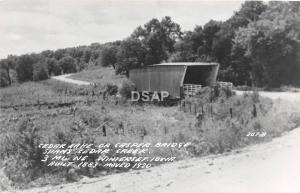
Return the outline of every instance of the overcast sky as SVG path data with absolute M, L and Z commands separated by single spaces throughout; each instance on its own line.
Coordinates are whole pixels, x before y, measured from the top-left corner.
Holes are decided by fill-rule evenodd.
M 94 42 L 104 43 L 108 41 L 121 40 L 127 37 L 138 25 L 142 25 L 152 18 L 161 18 L 164 16 L 171 16 L 173 20 L 180 24 L 183 30 L 191 30 L 197 25 L 203 25 L 211 19 L 224 21 L 240 8 L 242 1 L 148 1 L 144 0 L 128 1 L 112 1 L 104 0 L 100 1 L 92 0 L 0 0 L 0 58 L 4 58 L 9 54 L 20 54 L 41 51 L 41 50 L 62 48 L 81 45 L 88 45 Z

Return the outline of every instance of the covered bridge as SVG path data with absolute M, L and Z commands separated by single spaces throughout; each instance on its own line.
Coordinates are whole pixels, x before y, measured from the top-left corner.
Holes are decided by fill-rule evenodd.
M 137 91 L 144 91 L 155 92 L 168 91 L 172 98 L 180 98 L 187 94 L 191 94 L 195 93 L 198 89 L 204 86 L 210 86 L 216 83 L 216 79 L 218 71 L 219 65 L 218 63 L 196 63 L 185 62 L 181 63 L 165 63 L 148 66 L 142 68 L 132 69 L 129 72 L 129 79 L 136 85 Z

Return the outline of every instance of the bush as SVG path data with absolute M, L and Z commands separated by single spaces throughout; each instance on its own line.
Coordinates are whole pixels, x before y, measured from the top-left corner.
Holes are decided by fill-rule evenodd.
M 9 179 L 16 184 L 25 184 L 37 178 L 41 175 L 41 171 L 43 164 L 41 161 L 43 154 L 42 150 L 38 146 L 40 142 L 40 135 L 38 134 L 38 130 L 29 119 L 21 120 L 16 131 L 8 133 L 6 136 L 2 136 L 1 142 L 0 157 L 1 159 L 5 159 L 4 165 L 5 167 L 4 171 Z
M 118 91 L 118 89 L 117 85 L 112 84 L 108 83 L 107 83 L 105 87 L 105 92 L 109 95 L 116 95 Z
M 125 98 L 130 98 L 131 96 L 131 92 L 137 89 L 136 88 L 136 87 L 134 83 L 128 80 L 123 82 L 119 92 L 120 92 L 120 95 Z

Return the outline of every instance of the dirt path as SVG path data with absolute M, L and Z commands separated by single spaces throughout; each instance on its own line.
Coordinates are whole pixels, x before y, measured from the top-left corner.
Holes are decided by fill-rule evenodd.
M 77 80 L 69 78 L 69 76 L 74 75 L 72 74 L 63 74 L 65 75 L 61 75 L 52 77 L 52 79 L 53 79 L 69 83 L 80 85 L 91 85 L 91 83 L 86 81 Z

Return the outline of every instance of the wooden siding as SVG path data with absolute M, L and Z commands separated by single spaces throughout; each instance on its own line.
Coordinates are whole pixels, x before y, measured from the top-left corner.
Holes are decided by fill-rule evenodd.
M 161 91 L 168 91 L 171 96 L 174 97 L 181 97 L 181 85 L 185 70 L 185 66 L 148 66 L 148 67 L 130 70 L 129 74 L 129 78 L 136 86 L 138 91 L 148 91 L 152 92 L 156 91 L 160 92 Z

